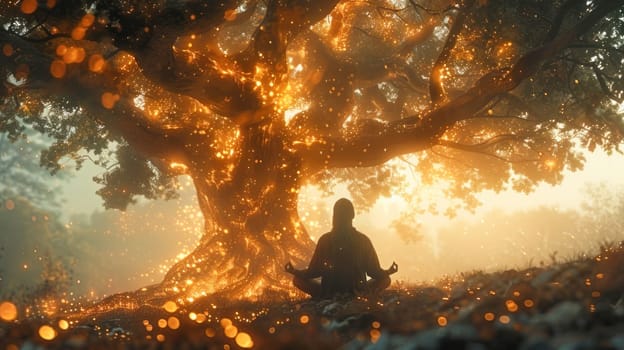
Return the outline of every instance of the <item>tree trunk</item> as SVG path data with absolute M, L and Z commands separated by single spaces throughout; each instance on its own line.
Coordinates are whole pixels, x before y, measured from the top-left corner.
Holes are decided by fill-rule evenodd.
M 284 265 L 288 260 L 300 266 L 306 265 L 314 246 L 301 222 L 297 210 L 297 200 L 300 183 L 299 161 L 287 147 L 282 137 L 269 125 L 246 128 L 240 137 L 240 156 L 233 170 L 219 173 L 198 169 L 192 172 L 200 207 L 205 217 L 206 231 L 195 251 L 173 266 L 166 275 L 161 286 L 167 294 L 180 294 L 190 299 L 217 293 L 236 298 L 254 298 L 268 291 L 295 292 L 290 284 L 290 276 L 284 272 Z

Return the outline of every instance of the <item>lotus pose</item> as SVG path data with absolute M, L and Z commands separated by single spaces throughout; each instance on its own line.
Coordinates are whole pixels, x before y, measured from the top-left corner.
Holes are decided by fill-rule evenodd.
M 351 224 L 354 217 L 354 206 L 348 199 L 342 198 L 335 203 L 333 213 L 333 227 L 331 231 L 321 236 L 307 269 L 295 269 L 289 261 L 285 266 L 285 270 L 294 275 L 293 284 L 299 289 L 315 298 L 330 298 L 340 294 L 376 294 L 387 288 L 391 284 L 390 275 L 398 271 L 398 265 L 394 262 L 388 270 L 381 269 L 376 252 L 369 238 L 355 229 Z M 371 278 L 367 281 L 367 275 Z

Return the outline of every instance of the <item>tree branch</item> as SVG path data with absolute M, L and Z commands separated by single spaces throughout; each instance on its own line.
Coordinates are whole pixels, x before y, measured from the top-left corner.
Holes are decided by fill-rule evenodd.
M 588 31 L 601 19 L 624 4 L 624 0 L 600 2 L 597 7 L 570 29 L 544 45 L 524 55 L 512 66 L 508 68 L 489 72 L 476 82 L 473 88 L 449 102 L 421 116 L 414 116 L 402 119 L 396 122 L 379 125 L 374 132 L 354 137 L 323 137 L 307 142 L 295 142 L 292 148 L 301 155 L 308 173 L 312 174 L 322 169 L 331 168 L 369 166 L 380 164 L 397 156 L 429 148 L 438 143 L 441 136 L 457 121 L 470 118 L 477 113 L 495 97 L 512 90 L 537 71 L 543 62 L 552 58 L 578 37 Z
M 474 145 L 470 145 L 458 143 L 447 140 L 439 140 L 437 145 L 472 153 L 479 154 L 490 157 L 509 163 L 522 163 L 535 162 L 539 160 L 538 158 L 525 159 L 521 159 L 517 160 L 500 156 L 493 153 L 489 152 L 484 149 L 481 144 Z M 444 156 L 439 154 L 437 155 Z
M 469 0 L 460 10 L 456 17 L 447 37 L 446 41 L 439 54 L 438 57 L 431 70 L 429 83 L 429 89 L 431 100 L 433 105 L 437 105 L 444 101 L 446 97 L 446 93 L 444 90 L 442 79 L 444 68 L 448 60 L 460 34 L 469 10 L 474 3 L 474 0 Z

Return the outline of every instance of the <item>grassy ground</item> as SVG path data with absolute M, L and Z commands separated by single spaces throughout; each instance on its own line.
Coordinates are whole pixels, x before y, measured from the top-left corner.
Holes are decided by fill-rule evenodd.
M 75 319 L 59 317 L 53 319 L 35 318 L 13 322 L 0 321 L 0 350 L 49 348 L 54 349 L 234 349 L 250 347 L 261 349 L 473 349 L 624 349 L 624 243 L 603 249 L 598 256 L 522 270 L 511 270 L 492 273 L 470 273 L 444 279 L 435 284 L 414 286 L 395 286 L 375 300 L 361 298 L 312 301 L 308 299 L 246 302 L 236 302 L 206 298 L 184 306 L 170 303 L 162 307 L 144 306 L 130 310 L 121 308 Z M 64 321 L 70 321 L 66 330 Z

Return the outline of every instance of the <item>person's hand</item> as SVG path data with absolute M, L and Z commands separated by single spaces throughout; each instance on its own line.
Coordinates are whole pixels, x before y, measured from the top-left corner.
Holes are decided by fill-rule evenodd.
M 293 266 L 290 261 L 288 262 L 287 262 L 285 266 L 285 270 L 287 273 L 294 274 L 295 272 L 295 270 Z
M 386 270 L 389 276 L 397 272 L 398 270 L 398 265 L 393 261 L 392 265 Z

